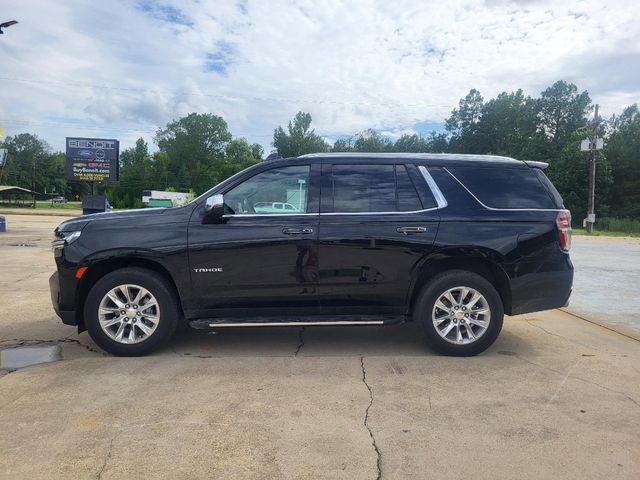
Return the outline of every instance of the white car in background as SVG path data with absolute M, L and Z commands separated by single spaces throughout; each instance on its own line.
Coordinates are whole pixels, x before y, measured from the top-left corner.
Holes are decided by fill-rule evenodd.
M 254 209 L 256 213 L 293 213 L 299 211 L 295 206 L 289 203 L 279 202 L 259 202 L 254 205 Z

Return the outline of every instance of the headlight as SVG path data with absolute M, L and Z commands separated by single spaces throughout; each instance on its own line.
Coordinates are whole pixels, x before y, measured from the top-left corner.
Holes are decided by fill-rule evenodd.
M 62 232 L 58 231 L 55 232 L 55 238 L 52 242 L 52 249 L 57 257 L 61 254 L 61 250 L 63 249 L 65 245 L 68 245 L 78 239 L 82 231 L 66 231 Z
M 66 244 L 69 244 L 78 239 L 81 233 L 81 231 L 71 231 L 67 232 L 62 232 L 63 237 Z

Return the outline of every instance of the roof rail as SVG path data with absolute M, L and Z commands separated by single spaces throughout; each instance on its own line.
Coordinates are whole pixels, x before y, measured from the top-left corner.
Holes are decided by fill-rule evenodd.
M 500 164 L 520 164 L 524 163 L 520 160 L 504 156 L 492 155 L 464 154 L 438 153 L 419 153 L 381 152 L 369 153 L 371 152 L 328 152 L 324 153 L 312 153 L 299 156 L 298 158 L 353 158 L 388 159 L 392 158 L 403 159 L 415 159 L 439 161 L 439 160 L 450 161 L 477 161 L 494 162 Z

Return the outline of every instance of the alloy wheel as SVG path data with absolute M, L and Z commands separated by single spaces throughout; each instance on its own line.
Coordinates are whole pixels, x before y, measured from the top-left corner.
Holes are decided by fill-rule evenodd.
M 124 284 L 115 287 L 105 294 L 99 306 L 98 315 L 99 324 L 105 334 L 118 343 L 127 344 L 139 343 L 145 340 L 155 332 L 160 319 L 160 309 L 156 298 L 145 288 L 137 285 L 129 284 Z
M 491 312 L 488 302 L 482 294 L 473 288 L 464 286 L 459 286 L 448 289 L 440 295 L 434 305 L 432 313 L 432 321 L 436 331 L 442 338 L 451 343 L 461 345 L 473 343 L 483 336 L 489 327 Z

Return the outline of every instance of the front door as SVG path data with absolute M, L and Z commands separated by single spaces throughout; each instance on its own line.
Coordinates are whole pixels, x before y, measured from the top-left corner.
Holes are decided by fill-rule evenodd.
M 415 165 L 399 163 L 368 163 L 346 159 L 341 161 L 333 161 L 322 166 L 322 193 L 319 242 L 320 264 L 319 296 L 323 313 L 332 314 L 344 313 L 405 314 L 410 283 L 417 264 L 429 254 L 435 239 L 439 222 L 439 217 L 435 202 Z
M 320 166 L 307 163 L 280 165 L 266 166 L 248 179 L 227 187 L 222 193 L 224 197 L 225 213 L 220 223 L 206 225 L 202 221 L 202 214 L 194 213 L 189 229 L 189 255 L 193 294 L 193 301 L 186 315 L 191 318 L 246 315 L 260 315 L 265 316 L 287 313 L 318 314 L 319 305 L 317 297 L 318 265 L 318 188 L 314 186 L 313 173 Z

